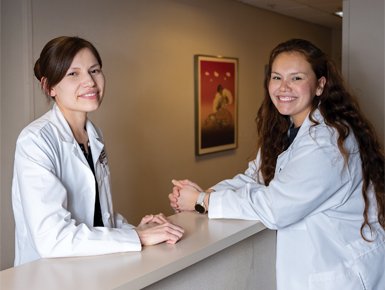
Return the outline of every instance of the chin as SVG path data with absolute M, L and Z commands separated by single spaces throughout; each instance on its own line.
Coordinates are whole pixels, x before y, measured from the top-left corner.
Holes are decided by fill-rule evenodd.
M 292 110 L 288 110 L 284 108 L 277 108 L 278 112 L 282 115 L 287 116 L 285 115 L 289 116 L 293 114 Z
M 100 103 L 96 103 L 94 104 L 90 104 L 83 109 L 85 109 L 84 111 L 88 112 L 92 112 L 97 110 L 100 106 Z

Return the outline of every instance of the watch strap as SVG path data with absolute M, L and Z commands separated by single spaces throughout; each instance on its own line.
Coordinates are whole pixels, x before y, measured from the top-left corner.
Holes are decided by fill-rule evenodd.
M 207 193 L 205 192 L 201 192 L 196 203 L 197 204 L 203 204 L 204 200 L 205 197 Z

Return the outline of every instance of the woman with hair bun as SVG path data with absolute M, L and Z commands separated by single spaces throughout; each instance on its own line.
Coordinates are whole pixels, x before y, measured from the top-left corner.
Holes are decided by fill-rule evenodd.
M 292 39 L 275 47 L 270 55 L 269 65 L 264 82 L 265 96 L 256 118 L 258 137 L 254 158 L 245 173 L 221 182 L 204 192 L 197 184 L 187 180 L 173 181 L 175 187 L 169 197 L 172 206 L 177 212 L 194 209 L 202 213 L 208 212 L 209 218 L 222 218 L 260 220 L 270 229 L 277 229 L 277 289 L 333 289 L 340 290 L 385 289 L 385 224 L 384 149 L 372 126 L 360 110 L 357 100 L 347 89 L 341 76 L 331 59 L 308 40 Z
M 142 246 L 153 245 L 164 241 L 175 243 L 182 237 L 184 230 L 168 221 L 163 214 L 145 216 L 139 226 L 155 222 L 160 224 L 146 229 L 133 227 L 120 215 L 113 210 L 110 188 L 110 175 L 107 155 L 101 130 L 87 118 L 87 113 L 97 110 L 101 104 L 104 94 L 105 79 L 102 70 L 102 61 L 97 50 L 90 42 L 78 37 L 58 37 L 47 43 L 35 65 L 35 74 L 48 98 L 55 101 L 53 109 L 27 126 L 19 135 L 16 146 L 12 192 L 12 201 L 16 226 L 15 245 L 15 266 L 23 264 L 40 258 L 67 257 L 105 254 L 132 251 L 140 251 Z

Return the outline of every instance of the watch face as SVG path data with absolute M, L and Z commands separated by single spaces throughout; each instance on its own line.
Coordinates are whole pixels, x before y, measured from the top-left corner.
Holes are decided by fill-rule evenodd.
M 195 204 L 195 209 L 197 212 L 202 214 L 205 213 L 206 209 L 200 204 Z

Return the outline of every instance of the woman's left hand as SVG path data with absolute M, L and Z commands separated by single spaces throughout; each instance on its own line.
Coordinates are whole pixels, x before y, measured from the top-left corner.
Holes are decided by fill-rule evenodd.
M 157 215 L 147 215 L 144 217 L 142 219 L 138 227 L 149 223 L 155 223 L 162 224 L 168 222 L 169 222 L 166 217 L 165 217 L 163 213 L 161 213 Z

